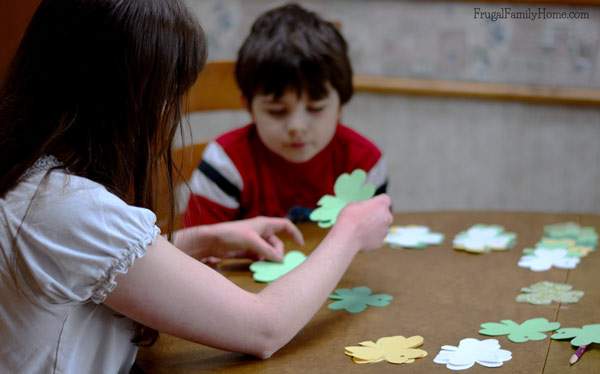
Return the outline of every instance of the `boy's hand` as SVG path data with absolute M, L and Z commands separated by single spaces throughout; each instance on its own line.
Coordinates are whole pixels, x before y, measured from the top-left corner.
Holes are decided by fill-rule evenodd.
M 390 211 L 391 201 L 388 195 L 382 194 L 368 200 L 352 203 L 346 206 L 341 212 L 337 220 L 336 226 L 349 228 L 355 237 L 362 250 L 372 250 L 381 247 L 383 241 L 388 232 L 390 224 L 392 223 L 393 217 Z
M 256 217 L 254 218 L 211 225 L 210 228 L 216 237 L 215 245 L 210 252 L 212 257 L 221 258 L 240 258 L 263 259 L 274 261 L 282 261 L 284 252 L 284 246 L 277 234 L 283 232 L 288 234 L 298 245 L 304 245 L 304 240 L 302 234 L 292 222 L 284 218 Z M 214 258 L 212 262 L 217 262 Z

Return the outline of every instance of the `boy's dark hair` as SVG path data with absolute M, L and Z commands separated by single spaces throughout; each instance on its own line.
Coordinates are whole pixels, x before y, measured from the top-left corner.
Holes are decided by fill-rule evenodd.
M 268 11 L 256 19 L 248 36 L 239 50 L 235 69 L 236 81 L 249 104 L 257 93 L 273 95 L 277 98 L 281 97 L 286 89 L 291 88 L 300 96 L 305 90 L 311 99 L 318 100 L 326 95 L 326 82 L 338 92 L 342 106 L 349 101 L 353 93 L 351 65 L 348 56 L 348 48 L 346 42 L 333 23 L 324 20 L 315 13 L 308 11 L 296 4 L 289 4 Z
M 0 148 L 4 154 L 0 158 L 0 198 L 17 185 L 25 172 L 44 154 L 55 155 L 71 173 L 97 182 L 130 204 L 152 209 L 156 201 L 155 190 L 159 168 L 166 167 L 171 194 L 168 198 L 173 202 L 171 144 L 182 114 L 182 98 L 195 81 L 206 60 L 206 45 L 203 31 L 181 0 L 43 0 L 33 16 L 12 61 L 0 92 Z M 137 344 L 156 337 L 155 332 L 146 330 L 135 338 Z M 174 214 L 172 209 L 169 227 L 173 227 Z

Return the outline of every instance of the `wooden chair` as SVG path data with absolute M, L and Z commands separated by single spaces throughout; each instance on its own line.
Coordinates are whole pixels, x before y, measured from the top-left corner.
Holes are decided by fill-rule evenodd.
M 209 61 L 188 94 L 188 101 L 185 107 L 188 113 L 196 112 L 222 110 L 239 110 L 243 109 L 241 98 L 241 93 L 236 84 L 234 74 L 235 61 Z M 179 174 L 175 173 L 174 178 L 175 187 L 189 180 L 193 172 L 200 162 L 206 143 L 200 143 L 173 150 L 172 156 L 175 164 L 179 169 Z M 159 225 L 166 234 L 169 211 L 169 201 L 159 197 L 168 196 L 168 188 L 164 169 L 158 181 L 157 192 L 158 199 L 155 209 Z M 180 217 L 176 217 L 175 224 L 175 229 L 181 227 Z

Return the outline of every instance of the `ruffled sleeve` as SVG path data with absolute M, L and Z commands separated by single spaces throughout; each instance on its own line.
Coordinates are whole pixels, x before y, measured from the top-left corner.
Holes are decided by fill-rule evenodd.
M 87 179 L 61 173 L 51 173 L 47 183 L 43 183 L 20 230 L 16 247 L 19 252 L 16 263 L 17 269 L 25 278 L 27 287 L 51 303 L 93 302 L 101 304 L 116 286 L 115 277 L 120 273 L 126 273 L 136 259 L 144 255 L 148 247 L 160 233 L 156 224 L 156 215 L 149 210 L 129 205 L 100 185 Z

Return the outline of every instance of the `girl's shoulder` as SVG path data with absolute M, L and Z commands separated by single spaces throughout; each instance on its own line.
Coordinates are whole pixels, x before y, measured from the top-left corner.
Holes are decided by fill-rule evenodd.
M 0 232 L 13 233 L 18 232 L 18 245 L 14 248 L 23 260 L 17 264 L 21 273 L 30 274 L 37 284 L 43 285 L 42 294 L 53 303 L 92 301 L 100 303 L 115 285 L 115 275 L 126 271 L 135 258 L 141 257 L 160 231 L 156 225 L 156 216 L 150 210 L 129 205 L 100 184 L 88 179 L 70 174 L 54 159 L 45 157 L 39 160 L 23 177 L 16 187 L 6 195 L 2 202 L 4 215 L 0 216 Z

